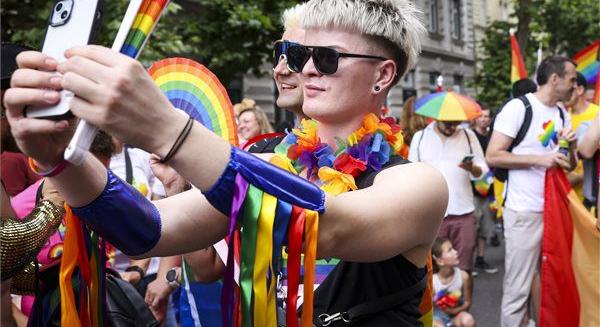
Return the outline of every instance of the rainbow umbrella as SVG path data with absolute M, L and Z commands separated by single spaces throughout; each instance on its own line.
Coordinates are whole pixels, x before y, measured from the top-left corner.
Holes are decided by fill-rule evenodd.
M 432 93 L 417 100 L 415 104 L 415 113 L 424 116 L 432 118 L 436 120 L 445 121 L 466 121 L 474 119 L 481 115 L 481 108 L 475 101 L 468 97 L 451 91 L 444 92 Z

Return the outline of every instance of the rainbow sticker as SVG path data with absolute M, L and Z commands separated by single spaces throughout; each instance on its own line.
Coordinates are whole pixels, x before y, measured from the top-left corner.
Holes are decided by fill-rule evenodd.
M 133 58 L 137 58 L 138 54 L 156 25 L 161 15 L 168 4 L 169 0 L 144 0 L 140 6 L 134 21 L 126 37 L 123 45 L 120 51 L 122 53 Z
M 48 259 L 51 263 L 52 262 L 58 259 L 62 256 L 63 250 L 63 243 L 58 243 L 60 244 L 55 244 L 48 252 Z
M 149 69 L 149 73 L 155 82 L 175 107 L 181 110 L 232 144 L 238 146 L 237 126 L 231 102 L 224 87 L 213 73 L 204 66 L 192 60 L 184 58 L 169 58 L 154 63 Z
M 555 129 L 555 125 L 554 120 L 550 120 L 544 123 L 543 122 L 543 126 L 544 132 L 538 136 L 538 140 L 541 142 L 544 147 L 547 147 L 550 143 L 552 140 L 555 144 L 556 143 L 558 142 L 557 133 Z

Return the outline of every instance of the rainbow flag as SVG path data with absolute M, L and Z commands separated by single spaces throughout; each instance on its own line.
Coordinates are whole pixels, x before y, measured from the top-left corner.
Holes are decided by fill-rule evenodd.
M 512 84 L 521 79 L 527 78 L 528 74 L 526 70 L 523 58 L 521 54 L 520 48 L 516 39 L 515 35 L 511 31 L 510 35 L 511 51 L 511 84 Z
M 577 65 L 577 71 L 583 74 L 586 79 L 588 84 L 595 84 L 597 80 L 599 72 L 600 66 L 600 62 L 599 58 L 600 54 L 600 39 L 598 39 L 574 56 L 573 59 Z
M 153 30 L 157 24 L 159 19 L 169 2 L 168 0 L 144 0 L 140 6 L 134 21 L 127 35 L 120 52 L 133 58 L 137 58 Z
M 542 257 L 541 278 L 542 287 L 540 315 L 540 327 L 567 326 L 600 326 L 600 232 L 596 227 L 596 218 L 591 215 L 579 200 L 562 169 L 554 168 L 547 170 L 545 180 L 544 229 L 542 243 Z
M 592 101 L 594 103 L 597 105 L 600 105 L 600 82 L 597 82 L 595 86 L 595 90 L 594 95 Z M 598 72 L 600 75 L 600 65 L 598 68 Z

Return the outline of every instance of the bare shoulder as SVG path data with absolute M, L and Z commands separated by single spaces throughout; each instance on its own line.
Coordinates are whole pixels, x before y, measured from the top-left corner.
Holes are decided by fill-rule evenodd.
M 447 209 L 448 197 L 448 187 L 445 179 L 441 172 L 429 164 L 423 163 L 408 163 L 410 164 L 399 165 L 386 169 L 377 175 L 373 185 L 370 189 L 375 194 L 390 201 L 390 209 L 414 217 L 415 223 L 427 226 L 440 223 Z M 437 232 L 437 228 L 432 234 L 434 239 Z
M 435 193 L 432 199 L 443 200 L 447 203 L 448 191 L 448 187 L 445 179 L 441 172 L 429 164 L 420 162 L 394 166 L 384 170 L 376 177 L 374 185 L 383 184 L 392 184 L 413 190 L 420 190 L 429 193 Z
M 469 281 L 471 277 L 469 273 L 461 269 L 460 271 L 463 282 L 468 281 Z

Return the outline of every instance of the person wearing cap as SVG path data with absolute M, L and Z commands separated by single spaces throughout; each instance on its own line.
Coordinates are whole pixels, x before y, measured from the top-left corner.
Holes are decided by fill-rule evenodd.
M 419 131 L 413 136 L 409 153 L 409 161 L 429 163 L 441 171 L 448 183 L 449 195 L 448 207 L 437 237 L 450 239 L 459 254 L 459 268 L 470 273 L 473 269 L 473 258 L 476 241 L 476 224 L 474 200 L 471 182 L 485 175 L 489 169 L 485 161 L 484 154 L 476 136 L 472 130 L 460 126 L 461 121 L 434 121 L 423 130 Z

